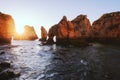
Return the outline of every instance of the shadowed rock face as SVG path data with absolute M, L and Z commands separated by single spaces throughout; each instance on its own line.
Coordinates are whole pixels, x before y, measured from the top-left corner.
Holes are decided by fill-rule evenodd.
M 89 33 L 91 28 L 91 24 L 90 24 L 89 20 L 88 20 L 86 15 L 81 15 L 77 17 L 73 20 L 72 21 L 68 21 L 66 16 L 63 17 L 61 21 L 57 24 L 51 27 L 48 34 L 49 37 L 48 42 L 52 42 L 53 41 L 53 37 L 56 36 L 56 43 L 59 44 L 64 44 L 62 43 L 67 44 L 76 43 L 77 42 L 78 44 L 78 40 L 79 41 L 81 37 L 89 37 Z
M 56 36 L 58 28 L 57 26 L 59 26 L 57 24 L 53 26 L 49 29 L 48 36 L 49 37 L 47 41 L 47 44 L 53 44 L 54 43 L 53 39 L 55 35 Z
M 15 26 L 13 18 L 9 15 L 8 14 L 4 14 L 0 12 L 0 43 L 10 43 L 11 41 L 11 39 L 13 35 L 15 32 Z
M 120 44 L 119 40 L 120 42 L 120 12 L 112 12 L 114 13 L 109 13 L 105 14 L 102 16 L 97 20 L 93 22 L 92 27 L 91 34 L 92 38 L 98 39 L 103 42 L 111 42 L 109 43 L 115 42 L 119 42 Z
M 47 37 L 47 31 L 42 25 L 41 30 L 41 37 L 40 41 L 46 41 Z
M 16 33 L 14 37 L 15 40 L 34 40 L 38 38 L 33 26 L 26 25 L 24 28 L 24 33 L 22 34 L 18 34 Z

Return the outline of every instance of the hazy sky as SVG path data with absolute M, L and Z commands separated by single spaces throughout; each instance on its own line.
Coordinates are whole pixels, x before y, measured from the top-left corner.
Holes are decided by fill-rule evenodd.
M 40 34 L 40 27 L 43 26 L 48 30 L 51 26 L 57 23 L 61 20 L 62 16 L 66 15 L 70 21 L 71 20 L 73 19 L 77 16 L 81 14 L 86 14 L 90 20 L 92 22 L 100 17 L 103 13 L 107 13 L 111 12 L 120 11 L 120 0 L 0 0 L 0 11 L 4 13 L 12 15 L 12 16 L 14 19 L 16 26 L 17 30 L 21 30 L 24 26 L 25 25 L 29 25 L 34 26 L 38 34 Z

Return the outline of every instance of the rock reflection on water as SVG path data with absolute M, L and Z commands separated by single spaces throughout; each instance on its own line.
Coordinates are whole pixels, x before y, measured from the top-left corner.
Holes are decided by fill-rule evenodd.
M 0 51 L 5 51 L 5 53 L 4 55 L 0 55 L 0 60 L 4 60 L 9 61 L 13 64 L 14 69 L 19 71 L 21 72 L 21 76 L 11 80 L 119 80 L 120 77 L 119 77 L 110 73 L 115 72 L 114 69 L 115 67 L 119 72 L 115 74 L 119 74 L 120 70 L 120 68 L 113 65 L 111 65 L 107 66 L 110 59 L 111 60 L 113 59 L 109 58 L 106 59 L 106 55 L 112 54 L 112 56 L 114 52 L 117 56 L 118 57 L 120 52 L 120 48 L 119 47 L 115 48 L 98 44 L 94 44 L 94 45 L 83 48 L 75 47 L 71 46 L 65 47 L 56 46 L 55 44 L 51 46 L 40 46 L 38 41 L 13 41 L 12 45 L 6 45 L 0 46 Z M 117 59 L 117 63 L 115 65 L 120 62 L 120 59 Z M 116 55 L 115 57 L 112 58 L 116 58 Z M 108 67 L 108 71 L 107 69 Z

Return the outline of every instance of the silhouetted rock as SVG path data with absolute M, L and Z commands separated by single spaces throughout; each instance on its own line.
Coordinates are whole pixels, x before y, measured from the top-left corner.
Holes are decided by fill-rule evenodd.
M 111 12 L 113 13 L 109 13 L 105 14 L 98 19 L 99 20 L 94 21 L 93 25 L 92 23 L 92 28 L 91 33 L 92 39 L 94 39 L 101 42 L 106 43 L 120 43 L 120 12 Z
M 13 18 L 9 15 L 8 14 L 4 14 L 0 12 L 0 43 L 11 43 L 11 41 L 12 37 L 15 32 L 15 26 Z
M 88 38 L 89 36 L 90 31 L 91 27 L 91 25 L 89 21 L 90 20 L 88 20 L 86 15 L 81 15 L 79 16 L 73 20 L 72 21 L 68 21 L 66 16 L 63 16 L 62 20 L 57 24 L 51 27 L 49 31 L 48 36 L 49 36 L 48 43 L 52 43 L 53 41 L 53 37 L 56 36 L 56 44 L 65 45 L 71 44 L 76 45 L 76 44 L 79 45 L 83 43 L 83 40 L 80 39 L 82 38 L 86 40 L 85 38 Z
M 26 25 L 24 28 L 24 33 L 22 34 L 18 34 L 17 32 L 14 36 L 14 39 L 17 40 L 34 40 L 38 38 L 33 26 Z
M 46 41 L 48 34 L 47 36 L 47 31 L 42 25 L 41 30 L 41 37 L 40 41 Z

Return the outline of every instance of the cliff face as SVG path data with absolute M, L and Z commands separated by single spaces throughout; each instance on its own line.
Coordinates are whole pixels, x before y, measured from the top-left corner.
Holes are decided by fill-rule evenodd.
M 74 20 L 72 20 L 73 25 L 74 24 L 76 31 L 76 32 L 80 32 L 82 37 L 88 37 L 90 33 L 91 27 L 91 25 L 89 19 L 88 20 L 87 15 L 81 15 L 77 16 Z
M 42 25 L 41 30 L 41 37 L 40 41 L 46 41 L 47 37 L 47 31 Z
M 49 36 L 48 42 L 53 41 L 53 37 L 56 36 L 56 43 L 61 44 L 65 43 L 63 44 L 75 43 L 79 41 L 79 38 L 84 37 L 89 37 L 89 33 L 91 28 L 91 24 L 90 24 L 89 20 L 88 20 L 86 15 L 81 15 L 75 18 L 75 19 L 71 21 L 67 20 L 67 18 L 68 17 L 64 16 L 61 21 L 57 24 L 51 27 L 48 34 Z
M 76 18 L 71 21 L 67 20 L 67 18 L 68 17 L 64 16 L 59 23 L 51 27 L 49 30 L 48 36 L 49 38 L 47 42 L 49 43 L 53 43 L 53 39 L 55 35 L 56 37 L 56 43 L 59 44 L 79 44 L 83 43 L 83 44 L 87 42 L 91 42 L 92 40 L 92 42 L 97 41 L 95 42 L 110 43 L 120 43 L 120 12 L 111 12 L 113 13 L 109 13 L 105 14 L 102 16 L 97 20 L 93 22 L 92 27 L 89 20 L 86 15 L 80 15 L 76 17 Z
M 0 43 L 10 43 L 11 41 L 11 39 L 13 35 L 15 32 L 15 26 L 13 18 L 9 15 L 8 14 L 4 14 L 0 12 Z
M 98 19 L 99 20 L 94 21 L 92 25 L 91 36 L 93 38 L 99 39 L 100 41 L 100 39 L 104 41 L 105 40 L 109 42 L 109 41 L 113 42 L 111 41 L 118 41 L 119 43 L 120 39 L 120 12 L 115 12 L 111 13 L 105 14 Z
M 14 37 L 15 40 L 34 40 L 38 38 L 36 33 L 34 29 L 34 27 L 27 25 L 24 27 L 24 33 L 22 34 L 18 34 L 16 33 Z

